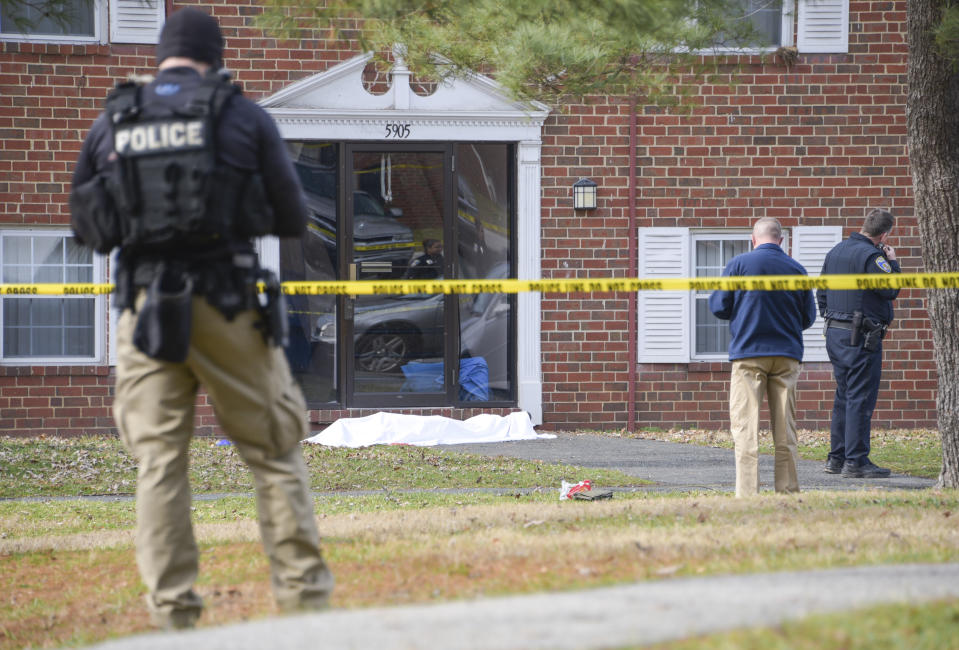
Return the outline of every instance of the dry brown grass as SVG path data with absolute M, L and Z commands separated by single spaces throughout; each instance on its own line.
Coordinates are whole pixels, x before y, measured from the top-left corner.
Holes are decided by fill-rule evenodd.
M 953 492 L 913 493 L 864 492 L 852 494 L 809 493 L 791 497 L 771 495 L 737 501 L 725 495 L 623 498 L 619 496 L 608 502 L 562 502 L 450 507 L 333 515 L 319 518 L 326 555 L 339 581 L 333 602 L 334 607 L 356 607 L 572 588 L 683 575 L 763 571 L 906 561 L 954 561 L 959 553 L 959 495 Z M 131 531 L 0 539 L 0 648 L 91 641 L 148 629 L 134 564 Z M 196 529 L 203 548 L 199 590 L 208 603 L 205 626 L 274 614 L 268 587 L 267 568 L 253 520 L 202 524 Z

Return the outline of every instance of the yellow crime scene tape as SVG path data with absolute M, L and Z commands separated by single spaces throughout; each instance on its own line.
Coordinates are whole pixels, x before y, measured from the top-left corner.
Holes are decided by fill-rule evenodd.
M 803 290 L 826 289 L 840 290 L 915 289 L 959 289 L 959 272 L 937 273 L 865 274 L 816 276 L 744 276 L 685 278 L 565 278 L 533 280 L 499 279 L 335 281 L 282 282 L 283 291 L 288 295 L 313 295 L 450 294 L 547 292 L 552 293 L 659 291 L 770 290 Z M 112 293 L 114 285 L 86 283 L 52 284 L 12 284 L 0 284 L 0 295 L 7 296 L 92 296 Z

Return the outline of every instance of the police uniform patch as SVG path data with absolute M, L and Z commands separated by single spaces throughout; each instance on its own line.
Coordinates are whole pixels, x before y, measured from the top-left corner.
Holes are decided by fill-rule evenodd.
M 876 264 L 880 269 L 886 273 L 892 273 L 893 271 L 891 266 L 884 256 L 880 255 L 875 260 Z
M 114 134 L 114 150 L 121 155 L 132 156 L 170 152 L 196 150 L 205 147 L 204 121 L 200 119 L 189 120 L 175 119 L 140 124 L 134 123 L 117 125 Z

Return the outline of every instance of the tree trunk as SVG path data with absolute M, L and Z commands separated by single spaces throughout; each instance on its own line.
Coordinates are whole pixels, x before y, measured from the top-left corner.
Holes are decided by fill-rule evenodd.
M 938 54 L 933 33 L 941 21 L 946 0 L 907 0 L 907 20 L 909 51 L 907 116 L 908 144 L 914 187 L 916 217 L 919 225 L 925 271 L 933 272 L 959 271 L 959 72 L 959 68 Z M 954 488 L 959 487 L 959 289 L 933 289 L 925 291 L 924 298 L 931 322 L 938 375 L 937 416 L 943 455 L 939 486 Z

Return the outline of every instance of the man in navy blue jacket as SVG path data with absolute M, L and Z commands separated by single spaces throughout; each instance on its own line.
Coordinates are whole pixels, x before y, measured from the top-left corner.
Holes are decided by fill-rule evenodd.
M 802 331 L 814 323 L 817 314 L 811 290 L 779 291 L 731 291 L 717 290 L 710 296 L 709 307 L 717 318 L 730 321 L 729 357 L 732 362 L 730 389 L 730 417 L 736 457 L 736 497 L 756 495 L 759 491 L 758 446 L 760 411 L 764 396 L 768 396 L 771 425 L 775 448 L 775 491 L 780 492 L 799 492 L 796 462 L 795 392 L 803 353 Z M 806 269 L 782 250 L 782 227 L 776 219 L 767 217 L 757 220 L 752 235 L 753 250 L 735 257 L 725 267 L 722 276 L 807 275 Z

